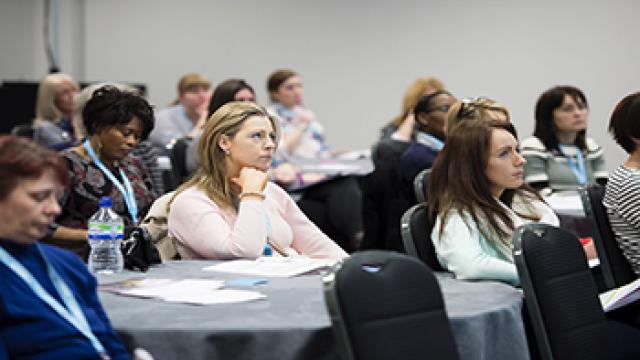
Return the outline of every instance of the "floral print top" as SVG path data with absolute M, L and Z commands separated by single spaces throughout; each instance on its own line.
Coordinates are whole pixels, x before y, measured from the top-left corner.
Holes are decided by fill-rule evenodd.
M 125 230 L 135 226 L 128 211 L 123 197 L 119 190 L 99 168 L 91 161 L 71 149 L 60 152 L 67 163 L 71 180 L 70 184 L 65 190 L 60 200 L 62 211 L 57 220 L 57 224 L 68 227 L 86 229 L 88 220 L 99 208 L 99 199 L 104 196 L 110 196 L 112 200 L 113 210 L 124 219 Z M 129 180 L 134 191 L 138 209 L 138 221 L 144 217 L 155 199 L 150 172 L 137 157 L 130 155 L 120 162 L 120 167 Z M 110 168 L 113 174 L 121 181 L 119 169 Z

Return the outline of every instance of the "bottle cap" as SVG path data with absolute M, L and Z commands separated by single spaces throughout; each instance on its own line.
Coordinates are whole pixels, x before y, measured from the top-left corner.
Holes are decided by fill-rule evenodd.
M 112 201 L 110 197 L 108 196 L 103 196 L 105 197 L 101 197 L 99 201 L 99 206 L 102 207 L 106 207 L 111 208 L 112 206 Z

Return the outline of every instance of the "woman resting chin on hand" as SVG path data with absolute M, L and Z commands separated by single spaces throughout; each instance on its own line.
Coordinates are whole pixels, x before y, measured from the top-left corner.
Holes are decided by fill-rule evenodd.
M 345 252 L 308 220 L 288 194 L 278 186 L 268 181 L 266 172 L 270 165 L 279 137 L 279 128 L 276 120 L 261 107 L 250 102 L 230 102 L 219 108 L 206 123 L 198 148 L 201 166 L 193 176 L 177 190 L 170 206 L 168 221 L 169 232 L 177 241 L 177 249 L 183 259 L 213 259 L 256 258 L 262 255 L 267 247 L 271 249 L 274 256 L 288 256 L 303 255 L 311 257 L 339 259 L 348 256 Z

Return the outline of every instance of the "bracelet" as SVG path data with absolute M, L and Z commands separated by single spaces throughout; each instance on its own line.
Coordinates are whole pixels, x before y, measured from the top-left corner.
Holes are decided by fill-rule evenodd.
M 256 191 L 252 191 L 254 192 L 243 192 L 238 196 L 240 200 L 247 196 L 252 196 L 260 198 L 262 200 L 264 200 L 266 196 L 265 197 L 264 193 Z

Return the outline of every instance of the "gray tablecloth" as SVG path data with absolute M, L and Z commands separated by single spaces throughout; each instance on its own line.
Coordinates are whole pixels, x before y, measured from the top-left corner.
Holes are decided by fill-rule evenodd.
M 339 359 L 328 314 L 325 307 L 320 276 L 311 275 L 286 279 L 269 278 L 267 284 L 251 288 L 267 295 L 267 299 L 235 304 L 200 306 L 121 296 L 100 290 L 99 295 L 114 327 L 128 343 L 147 349 L 156 360 L 177 359 Z M 521 314 L 521 292 L 507 285 L 493 282 L 468 282 L 458 281 L 446 276 L 439 276 L 447 310 L 462 359 L 529 359 Z M 125 271 L 115 275 L 100 275 L 99 280 L 101 284 L 137 277 L 233 279 L 241 277 L 236 275 L 206 272 L 200 270 L 214 262 L 207 261 L 176 261 L 159 265 L 146 274 Z

